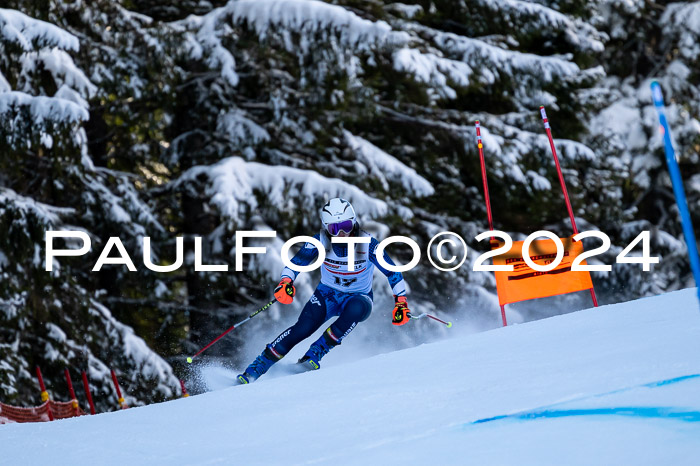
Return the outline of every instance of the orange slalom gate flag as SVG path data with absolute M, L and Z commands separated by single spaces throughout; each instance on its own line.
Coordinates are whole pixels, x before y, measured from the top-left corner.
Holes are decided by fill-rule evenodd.
M 561 238 L 564 248 L 564 255 L 560 264 L 551 271 L 542 272 L 532 269 L 525 263 L 522 254 L 523 241 L 514 242 L 510 250 L 493 258 L 494 265 L 513 265 L 514 269 L 510 272 L 496 271 L 495 274 L 500 305 L 585 290 L 593 288 L 592 280 L 588 271 L 572 271 L 571 266 L 574 259 L 585 251 L 581 241 L 575 242 L 570 238 Z M 556 257 L 556 245 L 552 239 L 533 240 L 529 248 L 530 257 L 535 264 L 542 266 L 552 263 Z M 586 265 L 585 259 L 579 265 Z

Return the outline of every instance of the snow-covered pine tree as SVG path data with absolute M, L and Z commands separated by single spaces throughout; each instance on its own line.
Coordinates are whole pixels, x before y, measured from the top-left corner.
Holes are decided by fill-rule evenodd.
M 0 205 L 3 221 L 0 227 L 2 270 L 0 329 L 4 335 L 0 344 L 0 393 L 4 401 L 16 401 L 26 404 L 39 399 L 34 372 L 34 365 L 40 365 L 55 397 L 67 398 L 62 368 L 87 369 L 96 391 L 96 401 L 102 410 L 114 406 L 109 367 L 117 370 L 131 403 L 172 397 L 178 393 L 179 385 L 168 364 L 150 349 L 131 329 L 120 322 L 102 302 L 98 276 L 89 272 L 98 254 L 93 251 L 89 258 L 55 261 L 53 274 L 44 270 L 44 238 L 46 230 L 77 229 L 90 232 L 94 245 L 101 245 L 110 234 L 134 241 L 160 225 L 137 193 L 128 175 L 96 165 L 90 156 L 86 126 L 91 108 L 89 103 L 109 98 L 92 80 L 100 81 L 73 60 L 81 48 L 80 38 L 64 29 L 20 12 L 32 10 L 28 5 L 16 5 L 17 10 L 0 9 L 0 27 L 3 33 L 0 43 L 0 150 L 3 154 Z M 67 15 L 58 2 L 48 14 Z
M 697 8 L 695 4 L 606 1 L 445 0 L 397 2 L 341 0 L 239 0 L 207 2 L 102 1 L 47 2 L 47 9 L 22 0 L 8 6 L 56 26 L 5 28 L 18 11 L 4 9 L 0 88 L 0 102 L 28 98 L 35 104 L 5 105 L 2 130 L 4 207 L 13 221 L 0 226 L 2 242 L 6 316 L 1 330 L 11 335 L 38 322 L 32 312 L 60 304 L 63 313 L 41 315 L 79 345 L 88 346 L 102 364 L 112 364 L 115 356 L 93 340 L 68 332 L 62 316 L 90 308 L 99 331 L 116 335 L 114 346 L 125 344 L 128 325 L 171 363 L 203 344 L 268 296 L 281 268 L 278 253 L 284 239 L 318 230 L 318 205 L 329 196 L 342 195 L 356 203 L 363 225 L 380 237 L 395 233 L 412 236 L 425 246 L 432 235 L 443 230 L 457 231 L 479 252 L 487 248 L 471 239 L 487 227 L 473 123 L 481 119 L 496 227 L 519 237 L 543 227 L 568 236 L 570 227 L 537 107 L 547 107 L 580 230 L 600 229 L 611 235 L 615 247 L 601 259 L 608 263 L 643 228 L 653 229 L 653 251 L 663 259 L 650 275 L 637 266 L 614 266 L 613 273 L 594 276 L 607 301 L 678 288 L 689 283 L 648 89 L 648 79 L 658 76 L 672 105 L 670 115 L 693 210 L 700 198 L 697 164 Z M 41 255 L 41 237 L 48 224 L 86 229 L 98 250 L 108 236 L 119 235 L 136 262 L 141 257 L 140 236 L 152 236 L 155 263 L 173 262 L 175 236 L 186 236 L 186 265 L 178 274 L 157 274 L 139 266 L 136 274 L 108 265 L 101 274 L 90 274 L 86 262 L 61 260 L 62 274 L 50 278 L 40 274 L 34 258 Z M 415 309 L 454 313 L 452 320 L 481 328 L 499 325 L 492 275 L 472 272 L 473 253 L 459 272 L 439 273 L 425 262 L 406 275 Z M 378 276 L 374 315 L 352 338 L 379 338 L 387 345 L 410 344 L 430 326 L 388 329 L 389 291 Z M 255 346 L 273 333 L 271 319 L 293 319 L 294 311 L 274 309 L 213 348 L 208 355 L 247 359 L 241 337 L 252 337 Z M 17 345 L 3 348 L 9 365 L 2 365 L 3 394 L 30 393 L 32 350 Z M 242 272 L 234 272 L 234 230 L 269 229 L 279 232 L 267 255 L 248 260 Z M 228 263 L 231 272 L 198 274 L 193 271 L 193 236 L 204 236 L 204 263 Z M 572 309 L 557 297 L 539 311 L 513 310 L 511 320 L 525 320 Z M 161 395 L 176 393 L 169 367 L 153 355 Z M 138 374 L 147 349 L 124 359 L 123 374 Z M 52 107 L 48 125 L 32 118 L 41 101 Z M 146 383 L 132 379 L 126 389 L 148 400 Z M 298 281 L 300 296 L 308 296 L 314 280 L 307 276 Z M 26 339 L 44 340 L 47 329 L 25 331 Z M 407 249 L 390 249 L 401 263 L 408 259 Z M 79 353 L 56 345 L 60 358 Z M 19 300 L 24 292 L 41 304 Z
M 698 104 L 699 91 L 695 74 L 700 56 L 696 41 L 700 25 L 700 9 L 697 4 L 640 2 L 600 2 L 592 21 L 610 37 L 601 61 L 608 75 L 598 87 L 582 95 L 583 101 L 597 110 L 588 119 L 589 132 L 582 140 L 595 152 L 595 158 L 589 166 L 579 172 L 583 193 L 598 193 L 581 213 L 598 227 L 612 236 L 616 245 L 604 259 L 612 264 L 617 254 L 643 230 L 651 231 L 652 255 L 660 257 L 660 263 L 649 272 L 643 272 L 640 266 L 613 266 L 613 272 L 600 278 L 611 299 L 621 300 L 693 286 L 684 241 L 663 151 L 663 142 L 658 130 L 658 119 L 651 100 L 650 83 L 655 79 L 662 83 L 668 107 L 667 112 L 691 211 L 697 228 L 700 203 L 700 178 L 698 149 L 700 145 L 700 108 Z

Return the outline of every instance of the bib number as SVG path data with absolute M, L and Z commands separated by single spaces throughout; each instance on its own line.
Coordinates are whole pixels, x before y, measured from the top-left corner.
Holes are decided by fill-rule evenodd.
M 335 280 L 335 284 L 338 285 L 345 287 L 350 287 L 353 283 L 357 282 L 357 278 L 343 278 L 335 276 L 334 278 Z

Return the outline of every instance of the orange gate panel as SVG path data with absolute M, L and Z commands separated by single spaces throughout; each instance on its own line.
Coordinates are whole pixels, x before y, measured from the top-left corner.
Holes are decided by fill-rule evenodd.
M 514 270 L 510 272 L 496 271 L 495 274 L 500 305 L 585 290 L 594 288 L 588 271 L 572 271 L 571 266 L 574 259 L 584 252 L 582 241 L 574 242 L 572 238 L 560 238 L 564 246 L 564 255 L 562 261 L 552 270 L 544 272 L 534 270 L 525 263 L 522 253 L 523 241 L 515 241 L 509 251 L 493 258 L 494 265 L 513 265 Z M 550 264 L 555 260 L 557 252 L 555 242 L 549 239 L 533 240 L 529 248 L 529 254 L 532 261 L 536 264 L 542 266 Z M 586 265 L 585 259 L 580 265 Z

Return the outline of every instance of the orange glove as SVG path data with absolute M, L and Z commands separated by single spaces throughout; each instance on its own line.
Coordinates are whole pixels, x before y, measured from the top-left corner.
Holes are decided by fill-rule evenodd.
M 398 326 L 406 324 L 410 319 L 410 313 L 405 296 L 395 296 L 395 307 L 393 310 L 393 317 L 392 324 Z
M 279 303 L 284 304 L 291 304 L 293 300 L 295 293 L 295 288 L 293 285 L 293 281 L 288 277 L 283 277 L 278 285 L 274 291 L 274 296 Z

